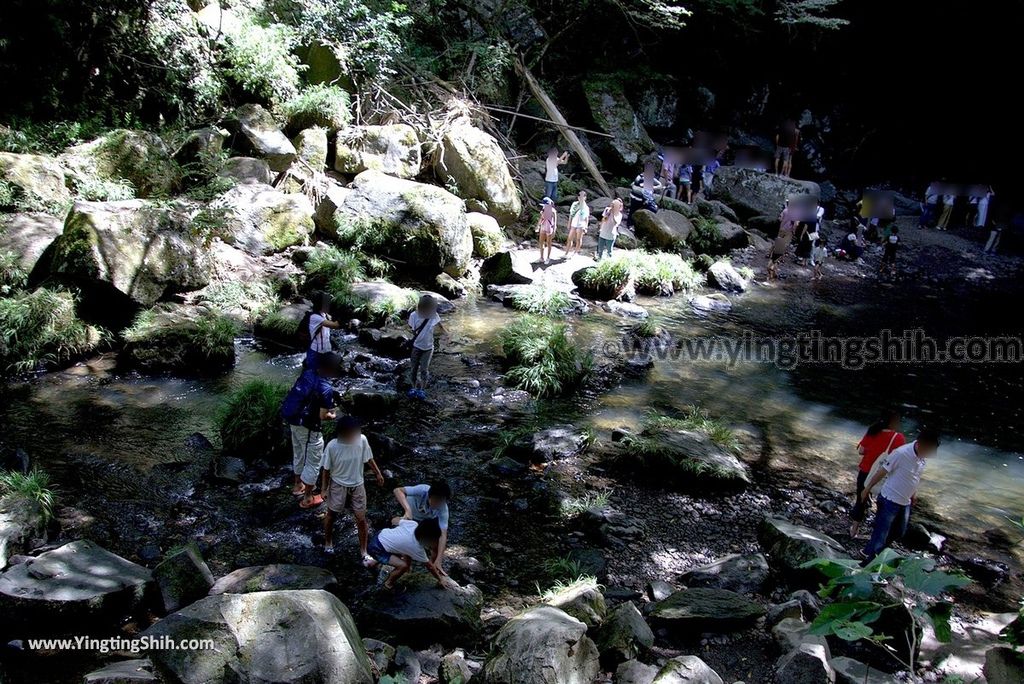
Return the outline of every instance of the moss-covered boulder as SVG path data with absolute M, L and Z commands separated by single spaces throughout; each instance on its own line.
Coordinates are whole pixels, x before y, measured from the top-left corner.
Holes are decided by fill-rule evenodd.
M 494 138 L 467 121 L 459 121 L 445 130 L 440 148 L 433 165 L 434 174 L 440 183 L 447 185 L 452 182 L 462 199 L 479 201 L 483 212 L 493 217 L 503 226 L 516 220 L 522 211 L 522 203 L 518 189 L 513 179 L 504 153 Z
M 326 168 L 328 153 L 328 137 L 326 129 L 319 127 L 312 127 L 300 131 L 293 140 L 298 159 L 308 165 L 310 170 L 318 172 L 322 171 Z
M 277 120 L 262 106 L 254 104 L 248 104 L 237 107 L 224 124 L 231 133 L 231 146 L 243 153 L 265 159 L 272 170 L 278 172 L 286 170 L 296 158 L 295 147 L 282 130 Z
M 597 627 L 603 622 L 607 612 L 606 602 L 599 586 L 593 581 L 583 579 L 553 591 L 544 597 L 545 604 L 559 609 L 590 627 Z
M 196 178 L 204 166 L 214 161 L 221 155 L 225 141 L 229 135 L 228 131 L 218 127 L 211 126 L 190 131 L 174 153 L 173 158 L 182 168 L 182 172 L 189 178 Z
M 606 142 L 611 161 L 620 167 L 635 168 L 644 155 L 648 155 L 655 149 L 655 145 L 638 117 L 633 107 L 627 98 L 620 82 L 612 78 L 594 77 L 585 82 L 583 88 L 592 117 L 598 128 L 612 136 Z
M 126 343 L 119 360 L 127 366 L 148 373 L 172 373 L 186 375 L 205 375 L 223 372 L 231 368 L 235 359 L 234 338 L 236 330 L 234 322 L 203 308 L 171 304 L 161 304 L 154 308 L 141 312 L 123 334 Z
M 790 580 L 814 582 L 823 578 L 819 571 L 802 568 L 805 563 L 820 558 L 836 560 L 848 558 L 844 548 L 839 542 L 821 531 L 795 524 L 783 519 L 774 517 L 765 517 L 758 530 L 758 541 L 768 557 L 770 566 Z
M 181 170 L 164 141 L 157 135 L 151 132 L 120 129 L 105 134 L 95 140 L 72 147 L 63 153 L 61 160 L 75 184 L 82 186 L 96 181 L 111 182 L 127 181 L 133 189 L 136 197 L 143 198 L 168 196 L 176 190 L 180 180 Z
M 633 602 L 627 601 L 613 610 L 595 634 L 594 639 L 602 655 L 602 662 L 614 665 L 637 657 L 653 647 L 655 638 L 653 632 Z
M 76 202 L 67 218 L 62 234 L 54 241 L 50 268 L 53 275 L 91 285 L 100 284 L 118 292 L 144 306 L 151 306 L 169 293 L 196 290 L 208 285 L 213 267 L 212 258 L 193 229 L 191 208 L 179 203 L 166 204 L 143 200 L 129 200 L 117 202 Z
M 418 291 L 400 287 L 385 281 L 353 282 L 347 293 L 335 302 L 341 312 L 377 323 L 382 323 L 398 318 L 403 318 L 415 308 L 420 296 Z
M 206 596 L 214 582 L 213 575 L 195 544 L 191 543 L 170 552 L 153 570 L 153 575 L 159 590 L 165 612 L 170 613 L 176 611 L 197 600 Z
M 684 421 L 669 419 L 647 421 L 639 434 L 627 436 L 621 443 L 630 468 L 663 482 L 671 482 L 685 487 L 717 485 L 722 486 L 743 486 L 750 482 L 749 470 L 728 446 L 715 439 L 713 435 Z
M 799 194 L 808 194 L 820 197 L 820 188 L 816 183 L 797 180 L 773 174 L 740 167 L 725 166 L 718 169 L 715 175 L 715 180 L 708 193 L 710 198 L 720 200 L 734 210 L 741 219 L 764 215 L 775 216 L 779 214 L 789 196 Z
M 496 219 L 486 214 L 475 212 L 467 212 L 467 220 L 472 235 L 474 256 L 486 258 L 490 257 L 497 253 L 504 247 L 505 237 Z
M 281 192 L 265 185 L 253 183 L 234 187 L 211 203 L 207 213 L 213 220 L 223 223 L 214 230 L 228 244 L 233 245 L 252 255 L 273 254 L 291 246 L 306 244 L 314 229 L 313 206 L 305 194 Z
M 412 178 L 419 174 L 422 161 L 420 141 L 414 128 L 406 124 L 392 124 L 376 126 L 354 126 L 343 129 L 337 134 L 334 166 L 335 170 L 345 174 L 356 175 L 368 170 L 379 171 L 383 173 L 405 179 Z
M 637 237 L 652 246 L 663 249 L 672 249 L 682 246 L 693 229 L 693 225 L 687 217 L 673 210 L 663 209 L 655 213 L 645 209 L 634 212 L 634 229 Z
M 511 619 L 499 630 L 492 644 L 492 651 L 483 669 L 483 679 L 490 684 L 587 684 L 594 681 L 600 670 L 598 649 L 587 635 L 587 625 L 558 609 L 548 606 L 540 606 L 527 611 Z
M 435 275 L 442 271 L 458 278 L 468 269 L 473 251 L 473 241 L 462 200 L 439 187 L 396 178 L 377 171 L 364 171 L 355 178 L 352 192 L 346 194 L 334 213 L 333 221 L 323 227 L 328 234 L 343 243 L 373 254 L 391 257 L 402 263 L 407 270 L 422 277 Z
M 26 274 L 30 274 L 45 251 L 63 231 L 63 220 L 52 215 L 40 213 L 0 215 L 0 253 L 6 252 L 14 255 L 17 260 L 19 268 Z
M 347 607 L 336 597 L 323 590 L 275 591 L 209 596 L 159 621 L 144 632 L 143 636 L 159 639 L 210 639 L 216 646 L 210 649 L 153 650 L 150 655 L 162 681 L 196 684 L 227 684 L 235 682 L 275 682 L 281 684 L 304 684 L 338 682 L 349 684 L 372 684 L 374 676 L 355 623 Z
M 275 174 L 271 171 L 269 164 L 264 160 L 251 157 L 233 157 L 226 160 L 218 172 L 219 176 L 230 179 L 240 184 L 256 183 L 269 185 L 274 179 Z
M 64 169 L 56 159 L 47 156 L 31 154 L 16 154 L 0 152 L 0 183 L 9 187 L 10 193 L 0 193 L 0 209 L 9 209 L 15 207 L 32 210 L 56 209 L 69 203 L 72 197 L 65 183 Z M 5 202 L 10 202 L 9 206 L 2 206 Z

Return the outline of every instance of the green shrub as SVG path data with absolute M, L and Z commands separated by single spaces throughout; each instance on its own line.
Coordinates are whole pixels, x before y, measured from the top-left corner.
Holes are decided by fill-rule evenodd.
M 259 333 L 278 341 L 294 340 L 297 345 L 297 341 L 296 331 L 298 327 L 296 320 L 285 315 L 280 311 L 272 311 L 259 319 L 256 327 Z
M 638 291 L 647 294 L 671 294 L 675 292 L 689 293 L 704 285 L 704 276 L 696 271 L 691 263 L 676 254 L 659 252 L 653 253 L 637 250 L 627 256 L 632 261 L 634 278 Z
M 579 562 L 568 556 L 558 557 L 548 559 L 542 562 L 541 567 L 544 575 L 557 582 L 573 581 L 583 575 L 582 568 Z M 538 594 L 542 593 L 538 588 Z
M 228 38 L 225 54 L 228 64 L 224 72 L 251 95 L 259 97 L 275 106 L 284 103 L 297 95 L 299 90 L 301 64 L 292 51 L 296 44 L 295 31 L 288 26 L 277 24 L 265 26 L 250 21 L 245 23 Z
M 98 117 L 82 121 L 33 121 L 25 119 L 18 119 L 12 122 L 10 127 L 0 126 L 0 152 L 56 154 L 73 145 L 97 138 L 108 128 Z
M 288 390 L 286 386 L 260 379 L 249 381 L 228 396 L 216 419 L 223 449 L 227 452 L 253 458 L 270 455 L 285 447 L 286 439 L 282 420 L 279 413 L 280 407 Z
M 54 365 L 94 349 L 106 338 L 106 332 L 83 323 L 76 316 L 77 297 L 67 290 L 40 288 L 32 292 L 22 293 L 0 300 L 0 372 L 24 372 L 42 364 Z
M 564 517 L 573 518 L 592 508 L 602 508 L 608 505 L 610 497 L 610 492 L 603 491 L 601 492 L 589 492 L 580 497 L 572 497 L 564 499 L 561 503 L 561 510 Z
M 147 372 L 187 372 L 199 374 L 224 371 L 232 365 L 235 359 L 234 344 L 237 326 L 234 320 L 226 316 L 207 311 L 195 318 L 177 316 L 172 312 L 151 309 L 142 311 L 136 316 L 131 325 L 122 331 L 122 337 L 128 344 L 124 352 L 132 364 Z
M 0 296 L 7 296 L 25 285 L 28 279 L 28 273 L 22 268 L 20 258 L 14 253 L 7 251 L 0 251 Z
M 556 317 L 570 313 L 573 309 L 573 303 L 569 295 L 563 292 L 537 285 L 528 285 L 517 290 L 511 297 L 511 304 L 515 309 L 534 314 Z
M 513 385 L 525 390 L 538 397 L 547 397 L 559 395 L 574 389 L 586 378 L 592 367 L 592 356 L 589 352 L 581 350 L 578 344 L 571 339 L 568 328 L 565 324 L 533 316 L 524 316 L 503 329 L 500 337 L 502 352 L 510 368 L 505 376 Z
M 687 245 L 700 255 L 715 254 L 723 252 L 723 238 L 716 222 L 712 219 L 701 216 L 692 219 L 693 229 L 687 239 Z
M 212 284 L 202 291 L 199 299 L 218 311 L 224 313 L 242 312 L 249 323 L 267 315 L 278 307 L 280 302 L 272 284 L 265 280 L 257 281 L 225 281 Z
M 136 198 L 136 190 L 130 181 L 123 179 L 104 179 L 96 177 L 73 177 L 72 191 L 76 199 L 99 202 L 128 200 Z
M 28 497 L 39 503 L 44 518 L 47 522 L 52 518 L 55 499 L 54 489 L 51 485 L 49 475 L 42 471 L 35 469 L 27 474 L 15 471 L 0 471 L 0 497 L 8 495 L 20 495 Z
M 196 322 L 194 330 L 191 334 L 191 339 L 194 350 L 207 359 L 224 356 L 227 349 L 233 352 L 234 340 L 237 333 L 237 327 L 234 321 L 226 316 L 218 315 L 208 315 L 200 317 Z
M 303 267 L 306 273 L 306 290 L 323 290 L 338 298 L 349 294 L 352 283 L 367 279 L 362 261 L 356 252 L 345 250 L 332 246 L 319 246 L 311 252 Z
M 742 266 L 737 269 L 737 272 L 746 280 L 751 280 L 754 278 L 755 274 L 754 270 L 748 266 Z
M 318 84 L 306 88 L 282 104 L 281 112 L 288 121 L 289 128 L 297 130 L 318 126 L 332 131 L 336 131 L 348 125 L 351 119 L 350 98 L 349 93 L 337 86 Z
M 610 298 L 620 293 L 627 285 L 632 275 L 632 262 L 628 255 L 620 255 L 600 261 L 595 267 L 584 270 L 580 275 L 578 284 L 586 291 L 605 298 Z

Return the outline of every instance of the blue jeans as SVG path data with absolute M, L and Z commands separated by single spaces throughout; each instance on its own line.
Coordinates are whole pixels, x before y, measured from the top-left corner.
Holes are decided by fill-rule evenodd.
M 605 251 L 607 251 L 607 255 L 611 258 L 615 239 L 605 239 L 598 237 L 598 259 L 601 259 Z
M 906 531 L 909 522 L 910 506 L 897 504 L 879 495 L 876 502 L 876 514 L 872 536 L 864 550 L 864 554 L 871 559 L 893 542 L 902 538 Z
M 557 181 L 545 181 L 545 196 L 550 198 L 553 202 L 557 202 Z

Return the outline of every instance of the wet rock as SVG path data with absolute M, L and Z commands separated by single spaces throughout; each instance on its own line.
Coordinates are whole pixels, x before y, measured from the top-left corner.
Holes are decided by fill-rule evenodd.
M 56 159 L 43 155 L 0 152 L 0 181 L 11 189 L 15 205 L 37 211 L 48 209 L 55 210 L 71 202 L 71 194 L 66 186 L 64 169 Z M 7 210 L 13 207 L 0 207 Z
M 419 682 L 422 671 L 421 663 L 416 653 L 406 646 L 398 646 L 395 652 L 394 663 L 395 673 L 399 681 L 414 682 Z
M 387 643 L 373 639 L 363 638 L 362 643 L 367 655 L 374 667 L 375 671 L 383 673 L 389 671 L 396 654 L 396 649 Z
M 64 223 L 62 218 L 42 213 L 20 213 L 0 215 L 0 252 L 6 252 L 14 255 L 18 265 L 24 273 L 30 274 L 46 250 L 62 232 Z
M 602 304 L 602 308 L 610 313 L 626 318 L 641 320 L 648 318 L 649 314 L 647 310 L 643 307 L 633 303 L 616 301 L 612 300 Z
M 150 310 L 143 324 L 135 325 L 124 333 L 126 343 L 119 356 L 119 363 L 146 373 L 174 373 L 187 376 L 202 375 L 213 375 L 227 371 L 235 364 L 235 350 L 233 338 L 218 338 L 216 346 L 201 349 L 196 343 L 196 339 L 201 337 L 203 327 L 216 319 L 208 310 L 185 305 L 161 304 Z
M 732 308 L 732 304 L 725 295 L 719 293 L 715 293 L 710 295 L 697 295 L 689 298 L 690 305 L 698 312 L 729 312 Z
M 147 658 L 114 662 L 83 676 L 82 684 L 130 684 L 150 682 L 156 683 L 160 680 L 153 674 L 152 662 Z
M 651 153 L 655 146 L 626 96 L 621 85 L 613 79 L 596 77 L 584 83 L 583 90 L 593 119 L 598 128 L 613 137 L 601 142 L 607 145 L 609 160 L 621 168 L 635 169 L 643 157 Z
M 26 554 L 32 549 L 45 543 L 47 535 L 46 526 L 46 518 L 43 508 L 34 498 L 20 494 L 10 494 L 0 498 L 0 570 L 6 568 L 12 556 Z
M 283 193 L 269 186 L 254 184 L 238 185 L 211 202 L 210 211 L 223 213 L 223 223 L 221 236 L 226 243 L 234 246 L 254 256 L 273 254 L 291 246 L 306 244 L 314 230 L 313 208 L 308 198 L 302 193 Z
M 166 681 L 190 684 L 226 684 L 239 681 L 291 683 L 322 682 L 373 683 L 372 670 L 354 621 L 347 608 L 334 596 L 324 591 L 271 591 L 242 594 L 222 594 L 208 597 L 159 621 L 143 633 L 145 637 L 179 639 L 212 639 L 216 648 L 201 650 L 155 650 L 150 653 L 156 669 Z
M 680 213 L 665 208 L 655 213 L 646 209 L 642 209 L 634 213 L 634 228 L 637 238 L 659 249 L 673 249 L 682 245 L 693 230 L 693 226 L 689 218 Z
M 788 653 L 810 638 L 813 642 L 815 638 L 808 634 L 810 626 L 797 617 L 785 617 L 771 628 L 772 637 L 775 642 L 784 653 Z
M 650 600 L 654 602 L 658 602 L 667 598 L 676 592 L 677 588 L 667 582 L 659 580 L 653 580 L 647 584 L 647 595 Z
M 11 627 L 20 626 L 29 631 L 44 629 L 48 632 L 74 633 L 86 626 L 92 631 L 106 626 L 112 629 L 119 625 L 122 617 L 142 607 L 150 597 L 153 587 L 152 576 L 149 570 L 107 551 L 90 541 L 82 540 L 69 543 L 40 555 L 25 563 L 12 566 L 0 574 L 0 609 Z
M 777 680 L 789 684 L 834 684 L 836 676 L 834 671 L 829 663 L 830 656 L 827 645 L 819 644 L 803 643 L 781 658 L 776 664 L 775 669 Z
M 727 590 L 703 588 L 694 588 L 677 592 L 665 599 L 654 604 L 649 616 L 652 620 L 674 631 L 690 633 L 706 631 L 715 632 L 726 632 L 739 630 L 750 626 L 766 613 L 762 607 L 738 594 Z
M 480 613 L 483 601 L 480 590 L 473 585 L 448 589 L 440 588 L 434 579 L 424 573 L 415 573 L 402 580 L 400 592 L 391 594 L 380 592 L 369 598 L 363 606 L 362 613 L 367 624 L 414 645 L 438 642 L 452 644 L 472 639 L 481 628 Z
M 747 281 L 729 262 L 723 261 L 718 261 L 709 268 L 707 274 L 709 286 L 710 285 L 727 292 L 744 292 L 747 288 Z
M 716 173 L 714 182 L 708 194 L 709 198 L 720 200 L 733 209 L 740 218 L 748 218 L 754 216 L 777 216 L 781 210 L 789 196 L 797 194 L 808 194 L 820 196 L 820 190 L 816 183 L 795 180 L 776 175 L 733 166 L 722 166 Z
M 525 251 L 505 251 L 499 252 L 489 257 L 481 264 L 480 273 L 480 281 L 482 285 L 531 284 L 534 279 L 534 272 L 531 257 L 532 252 Z
M 556 425 L 531 434 L 524 434 L 515 439 L 505 450 L 505 454 L 523 463 L 545 463 L 560 459 L 570 458 L 579 454 L 585 449 L 588 443 L 588 437 L 584 432 L 571 425 Z
M 337 580 L 333 574 L 324 568 L 291 564 L 269 564 L 242 568 L 235 570 L 214 582 L 209 591 L 209 595 L 230 594 L 287 590 L 323 590 L 334 593 L 338 590 Z
M 244 460 L 235 457 L 220 455 L 213 461 L 213 479 L 218 482 L 237 485 L 243 483 L 245 480 L 246 465 Z
M 584 548 L 570 550 L 568 556 L 571 561 L 578 564 L 581 574 L 596 578 L 600 582 L 605 582 L 607 579 L 607 561 L 603 552 L 598 549 Z
M 601 654 L 602 662 L 610 666 L 633 659 L 652 648 L 654 644 L 654 634 L 633 602 L 626 602 L 614 609 L 595 633 L 594 640 Z
M 214 583 L 213 575 L 195 544 L 189 544 L 169 554 L 152 572 L 160 593 L 165 613 L 171 613 L 207 595 Z
M 434 160 L 434 175 L 443 185 L 453 180 L 459 196 L 467 200 L 477 200 L 483 212 L 495 218 L 499 224 L 506 225 L 516 220 L 522 211 L 522 203 L 518 189 L 513 179 L 504 153 L 494 138 L 465 120 L 460 120 L 445 128 L 439 155 Z
M 723 684 L 721 677 L 701 659 L 695 656 L 679 656 L 669 660 L 659 671 L 653 680 L 653 684 Z
M 473 243 L 462 200 L 442 188 L 392 177 L 378 171 L 369 170 L 361 173 L 354 179 L 351 193 L 347 194 L 335 212 L 329 235 L 346 244 L 357 242 L 370 254 L 385 255 L 401 261 L 408 270 L 421 277 L 431 276 L 443 271 L 458 278 L 467 271 L 472 257 Z
M 232 135 L 231 145 L 244 153 L 251 153 L 266 160 L 273 171 L 278 172 L 286 170 L 296 158 L 296 149 L 271 114 L 261 106 L 256 104 L 248 104 L 237 107 L 225 123 Z
M 836 657 L 831 659 L 829 663 L 835 672 L 836 678 L 836 684 L 891 684 L 895 681 L 892 676 L 847 657 Z M 997 681 L 990 678 L 990 682 Z
M 341 399 L 343 405 L 350 414 L 365 418 L 378 418 L 391 415 L 401 400 L 397 392 L 388 390 L 378 391 L 350 390 Z
M 143 306 L 151 306 L 170 293 L 180 293 L 200 289 L 208 284 L 215 265 L 209 253 L 191 227 L 191 216 L 186 206 L 176 203 L 168 204 L 139 200 L 112 202 L 77 202 L 67 217 L 62 234 L 54 241 L 51 271 L 54 275 L 77 281 L 107 286 Z
M 480 212 L 467 212 L 467 219 L 473 239 L 473 251 L 475 256 L 486 258 L 498 253 L 505 247 L 506 238 L 496 219 Z
M 590 684 L 600 671 L 598 651 L 592 640 L 586 636 L 587 628 L 585 624 L 556 608 L 541 605 L 511 619 L 501 628 L 493 641 L 491 655 L 484 666 L 483 677 L 490 684 Z
M 983 670 L 985 677 L 990 684 L 1013 684 L 1024 681 L 1024 654 L 1008 646 L 997 646 L 988 650 L 985 654 L 985 662 Z
M 435 285 L 440 293 L 451 298 L 459 298 L 464 297 L 467 293 L 467 289 L 465 285 L 446 273 L 439 273 L 435 280 Z
M 412 340 L 412 332 L 406 328 L 387 328 L 383 329 L 369 328 L 363 328 L 359 330 L 358 337 L 360 343 L 383 354 L 386 354 L 395 358 L 405 358 L 409 351 L 408 347 Z
M 473 676 L 473 672 L 465 656 L 465 652 L 461 649 L 456 649 L 442 658 L 438 678 L 441 684 L 467 684 Z
M 614 682 L 617 684 L 652 684 L 659 671 L 659 667 L 652 665 L 648 665 L 636 660 L 629 660 L 619 665 L 615 672 Z
M 273 182 L 275 174 L 271 170 L 269 165 L 265 160 L 248 157 L 233 157 L 226 160 L 218 172 L 219 176 L 231 179 L 240 184 L 252 184 L 269 185 Z
M 796 600 L 790 600 L 779 604 L 773 604 L 769 606 L 766 617 L 766 625 L 770 627 L 775 625 L 785 619 L 790 618 L 800 620 L 804 619 L 803 608 L 800 602 Z
M 73 183 L 84 184 L 98 180 L 110 183 L 122 183 L 127 181 L 133 189 L 133 196 L 141 198 L 168 196 L 176 190 L 180 180 L 180 170 L 163 140 L 153 132 L 120 129 L 109 132 L 92 141 L 69 148 L 59 157 Z
M 822 532 L 791 523 L 781 518 L 767 517 L 762 522 L 758 531 L 758 540 L 767 557 L 772 568 L 790 580 L 805 581 L 813 581 L 820 577 L 819 571 L 802 569 L 802 565 L 817 558 L 842 559 L 848 558 L 841 544 Z
M 766 558 L 760 553 L 742 555 L 736 554 L 725 557 L 710 564 L 689 571 L 680 576 L 680 581 L 691 587 L 705 587 L 723 589 L 745 594 L 761 593 L 769 576 L 769 566 Z
M 421 144 L 414 128 L 406 124 L 393 124 L 377 126 L 355 126 L 342 129 L 337 135 L 334 165 L 335 170 L 348 175 L 357 175 L 368 170 L 376 171 L 403 179 L 413 178 L 419 174 L 422 161 L 421 156 Z
M 559 609 L 590 627 L 596 627 L 602 623 L 607 612 L 607 608 L 603 594 L 595 582 L 583 580 L 575 582 L 559 590 L 545 599 L 545 604 Z

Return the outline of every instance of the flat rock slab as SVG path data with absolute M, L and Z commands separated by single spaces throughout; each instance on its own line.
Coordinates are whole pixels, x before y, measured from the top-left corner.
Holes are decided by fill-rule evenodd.
M 781 518 L 765 517 L 758 531 L 758 540 L 768 557 L 772 568 L 791 577 L 817 577 L 820 573 L 802 568 L 804 564 L 817 558 L 840 559 L 848 558 L 843 547 L 839 542 L 822 532 L 806 527 L 794 524 Z
M 412 645 L 427 645 L 439 642 L 447 645 L 474 638 L 481 628 L 480 612 L 484 603 L 480 590 L 472 584 L 452 589 L 438 587 L 433 577 L 418 572 L 399 583 L 399 591 L 392 593 L 380 591 L 366 601 L 362 608 L 362 622 Z
M 652 620 L 664 625 L 675 631 L 696 635 L 702 632 L 727 632 L 740 630 L 750 626 L 765 614 L 763 607 L 736 593 L 728 590 L 705 588 L 695 588 L 677 592 L 654 605 L 649 616 Z
M 741 593 L 761 593 L 769 575 L 769 566 L 766 558 L 759 553 L 744 555 L 734 554 L 718 560 L 711 564 L 691 570 L 683 574 L 679 579 L 686 585 L 692 587 L 704 587 L 724 589 Z
M 325 590 L 333 593 L 338 587 L 337 580 L 333 574 L 324 568 L 291 564 L 272 564 L 260 566 L 252 566 L 238 569 L 217 580 L 209 590 L 209 595 L 228 594 L 238 594 L 282 590 Z
M 134 659 L 113 663 L 93 672 L 86 674 L 82 680 L 83 684 L 129 684 L 159 681 L 152 671 L 152 662 L 148 659 Z

